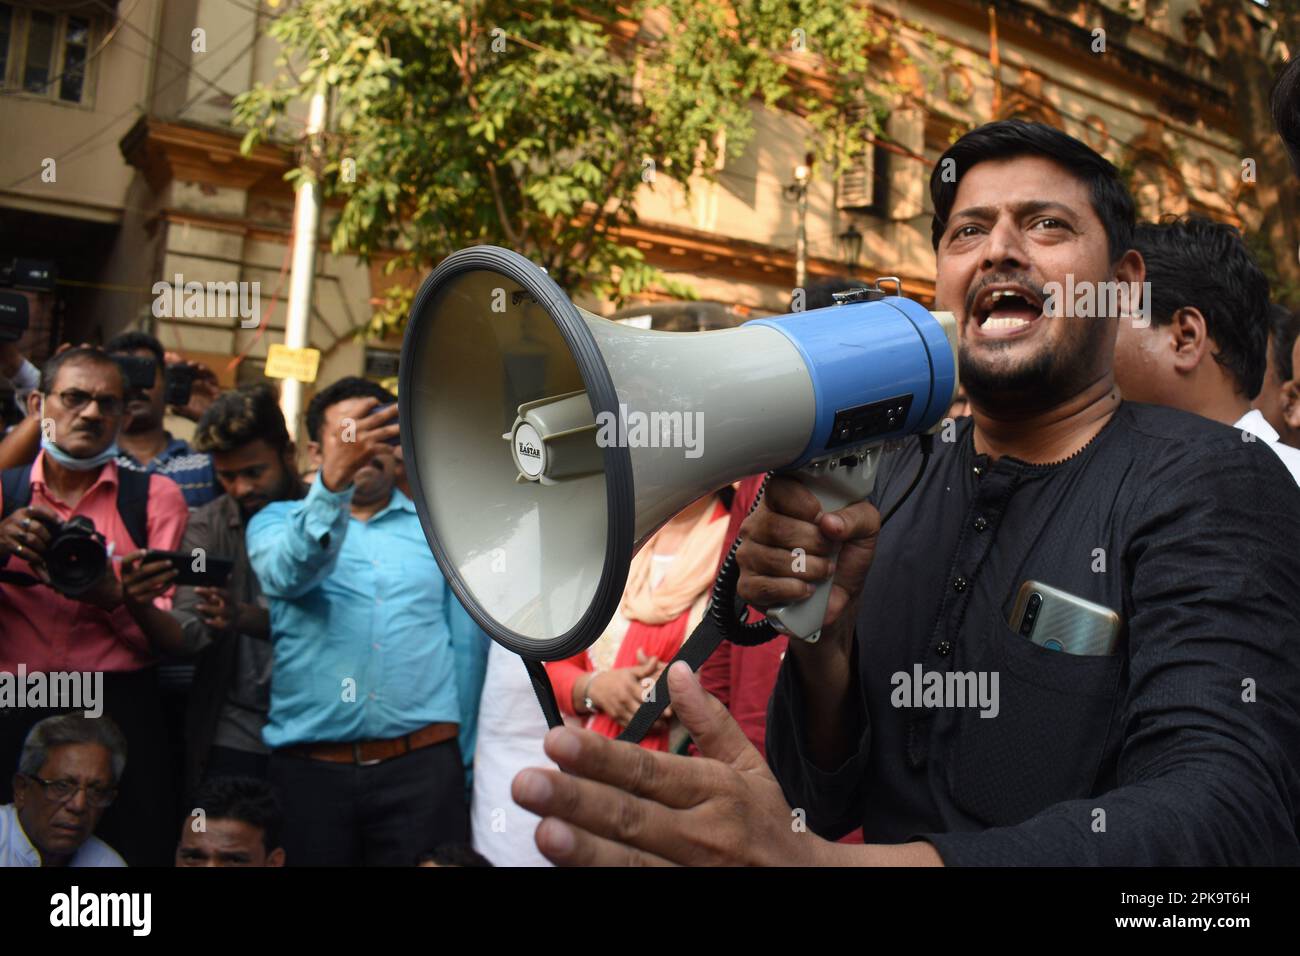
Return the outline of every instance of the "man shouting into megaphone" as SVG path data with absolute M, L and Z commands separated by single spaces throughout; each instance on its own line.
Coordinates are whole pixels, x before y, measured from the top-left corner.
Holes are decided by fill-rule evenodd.
M 526 769 L 513 782 L 514 799 L 544 818 L 535 838 L 542 852 L 559 864 L 1096 865 L 1284 864 L 1300 862 L 1300 567 L 1288 551 L 1300 537 L 1300 491 L 1274 453 L 1234 429 L 1176 410 L 1124 402 L 1111 374 L 1118 322 L 1138 320 L 1115 304 L 1144 281 L 1144 260 L 1131 246 L 1135 207 L 1112 165 L 1082 143 L 1046 125 L 1007 121 L 978 127 L 948 148 L 931 177 L 937 308 L 953 312 L 959 327 L 961 372 L 973 411 L 941 437 L 924 478 L 882 531 L 879 508 L 900 499 L 921 459 L 915 443 L 885 458 L 871 499 L 827 515 L 797 480 L 777 477 L 741 530 L 739 596 L 760 609 L 800 600 L 831 575 L 835 585 L 819 643 L 791 640 L 769 709 L 767 765 L 723 707 L 681 663 L 669 673 L 672 705 L 706 760 L 653 753 L 582 731 L 553 729 L 544 748 L 566 773 Z M 1086 619 L 1118 622 L 1095 641 L 1037 635 L 1018 597 L 1024 590 Z M 861 826 L 864 846 L 830 842 Z

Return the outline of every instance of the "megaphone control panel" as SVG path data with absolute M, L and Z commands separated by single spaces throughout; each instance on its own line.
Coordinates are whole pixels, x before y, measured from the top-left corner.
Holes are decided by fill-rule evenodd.
M 836 412 L 827 446 L 829 448 L 865 443 L 898 430 L 906 422 L 912 403 L 912 393 L 901 395 Z

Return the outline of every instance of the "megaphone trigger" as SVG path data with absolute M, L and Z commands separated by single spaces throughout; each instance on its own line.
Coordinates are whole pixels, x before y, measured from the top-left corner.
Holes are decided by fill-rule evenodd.
M 841 455 L 811 463 L 793 473 L 818 499 L 824 512 L 833 512 L 866 498 L 872 491 L 882 449 L 881 444 L 860 449 L 849 455 Z M 800 602 L 770 608 L 766 613 L 774 628 L 781 633 L 814 644 L 819 638 L 827 610 L 833 581 L 829 578 L 817 584 L 812 595 Z M 839 546 L 837 542 L 829 555 L 833 561 L 838 556 Z

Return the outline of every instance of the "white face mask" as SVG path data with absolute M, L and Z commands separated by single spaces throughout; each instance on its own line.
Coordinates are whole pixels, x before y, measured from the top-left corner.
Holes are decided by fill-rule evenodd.
M 55 461 L 61 466 L 74 471 L 88 471 L 96 469 L 119 456 L 119 450 L 115 440 L 108 447 L 95 456 L 88 458 L 78 458 L 59 448 L 49 436 L 46 430 L 42 428 L 41 448 Z M 42 422 L 46 421 L 44 396 L 41 402 L 41 412 Z

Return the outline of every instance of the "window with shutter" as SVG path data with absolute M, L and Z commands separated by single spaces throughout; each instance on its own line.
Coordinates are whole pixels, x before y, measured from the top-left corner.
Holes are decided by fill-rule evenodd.
M 880 181 L 882 153 L 874 143 L 865 141 L 865 135 L 860 150 L 839 178 L 836 203 L 838 209 L 849 211 L 865 211 L 877 209 L 880 198 Z M 853 114 L 853 122 L 860 120 L 861 114 Z

